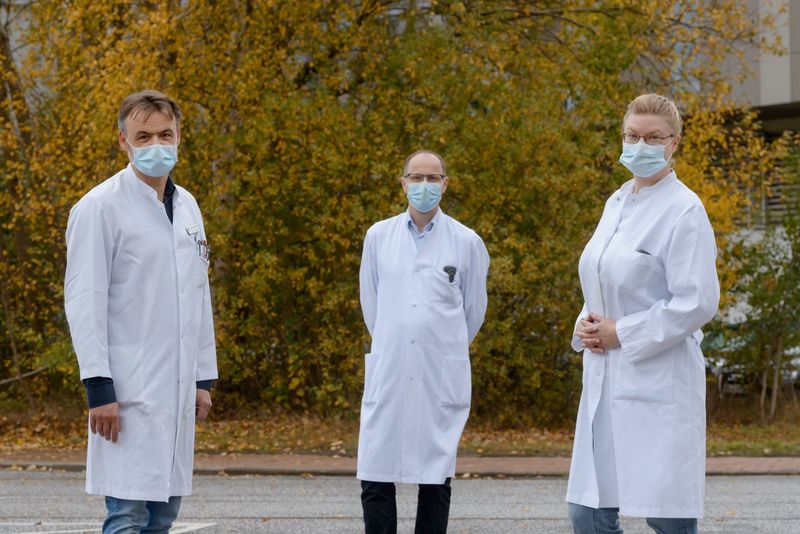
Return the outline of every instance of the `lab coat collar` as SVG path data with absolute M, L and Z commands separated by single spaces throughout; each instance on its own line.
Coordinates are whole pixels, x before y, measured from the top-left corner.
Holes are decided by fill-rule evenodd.
M 439 223 L 443 214 L 441 207 L 438 207 L 434 216 L 430 222 L 426 225 L 425 232 L 431 232 L 435 230 Z M 411 217 L 409 209 L 407 209 L 404 215 L 404 224 L 408 225 L 412 230 L 417 230 L 416 226 Z
M 158 202 L 158 197 L 156 191 L 151 187 L 140 179 L 138 177 L 135 173 L 132 167 L 132 164 L 129 163 L 126 169 L 126 178 L 132 183 L 135 190 L 136 190 L 144 196 Z M 175 185 L 175 189 L 172 195 L 172 200 L 174 205 L 181 202 L 181 197 L 179 188 Z
M 654 185 L 643 187 L 636 196 L 637 199 L 643 199 L 655 195 L 659 191 L 666 189 L 673 182 L 677 181 L 677 177 L 675 172 L 673 169 L 670 173 Z M 618 200 L 622 200 L 628 195 L 633 193 L 634 179 L 632 179 L 623 184 L 617 194 Z

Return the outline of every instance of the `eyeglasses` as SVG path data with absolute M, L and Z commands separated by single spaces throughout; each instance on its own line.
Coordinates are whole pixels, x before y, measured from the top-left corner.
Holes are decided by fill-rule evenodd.
M 676 135 L 671 135 L 664 137 L 657 136 L 653 135 L 645 136 L 640 136 L 635 134 L 629 133 L 623 133 L 622 135 L 624 144 L 634 144 L 638 143 L 640 139 L 644 139 L 646 144 L 651 145 L 656 145 L 663 144 L 663 140 L 674 138 Z
M 439 184 L 443 182 L 445 178 L 445 176 L 441 174 L 419 174 L 415 173 L 413 174 L 407 174 L 402 177 L 411 183 L 421 183 L 427 181 L 428 183 Z

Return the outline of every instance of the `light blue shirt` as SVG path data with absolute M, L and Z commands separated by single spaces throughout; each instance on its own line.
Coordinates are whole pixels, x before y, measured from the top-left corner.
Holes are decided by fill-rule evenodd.
M 436 213 L 431 221 L 420 231 L 407 210 L 406 213 L 407 226 L 413 238 L 416 249 L 418 252 L 420 244 L 425 237 L 439 221 L 441 211 L 437 206 Z

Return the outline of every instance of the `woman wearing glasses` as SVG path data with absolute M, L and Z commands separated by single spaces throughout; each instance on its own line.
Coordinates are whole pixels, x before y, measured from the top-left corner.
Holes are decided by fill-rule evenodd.
M 701 200 L 678 179 L 669 162 L 680 141 L 682 121 L 673 101 L 651 93 L 632 100 L 623 119 L 623 148 L 620 161 L 634 176 L 609 198 L 600 221 L 580 259 L 579 272 L 585 304 L 577 320 L 571 347 L 583 353 L 583 387 L 577 420 L 567 498 L 573 529 L 578 534 L 621 533 L 618 514 L 646 518 L 647 524 L 659 534 L 697 533 L 697 520 L 703 513 L 705 455 L 705 379 L 700 328 L 715 316 L 719 299 L 715 237 Z

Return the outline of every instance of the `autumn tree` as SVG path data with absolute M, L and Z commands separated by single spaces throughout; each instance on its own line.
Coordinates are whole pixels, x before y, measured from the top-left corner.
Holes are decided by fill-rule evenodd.
M 405 203 L 398 180 L 405 155 L 424 146 L 445 156 L 452 179 L 442 208 L 481 233 L 492 257 L 488 319 L 473 347 L 474 415 L 496 425 L 559 424 L 572 418 L 580 389 L 580 360 L 567 345 L 581 303 L 576 262 L 600 215 L 605 198 L 628 177 L 618 163 L 621 120 L 627 102 L 641 92 L 655 91 L 674 96 L 687 119 L 677 166 L 678 176 L 702 196 L 722 244 L 736 227 L 735 216 L 747 203 L 746 188 L 759 182 L 783 150 L 767 151 L 753 114 L 732 104 L 723 61 L 741 61 L 748 48 L 764 48 L 757 23 L 740 3 L 660 0 L 470 1 L 377 0 L 92 2 L 87 0 L 31 2 L 1 1 L 4 106 L 0 116 L 1 277 L 5 305 L 0 340 L 7 377 L 47 368 L 27 385 L 32 396 L 72 395 L 80 402 L 78 381 L 61 304 L 65 224 L 70 206 L 92 187 L 127 164 L 116 144 L 115 117 L 120 100 L 130 92 L 151 86 L 169 93 L 184 107 L 180 161 L 173 177 L 198 197 L 213 247 L 212 270 L 221 375 L 218 390 L 227 409 L 249 406 L 352 415 L 359 405 L 366 337 L 358 302 L 358 269 L 363 235 L 371 223 L 403 211 Z M 722 280 L 728 289 L 736 278 L 721 257 Z
M 774 221 L 762 216 L 759 227 L 745 228 L 729 240 L 738 275 L 732 289 L 736 302 L 729 315 L 719 326 L 716 355 L 729 370 L 738 369 L 742 375 L 743 386 L 750 386 L 755 392 L 762 421 L 771 421 L 775 419 L 784 384 L 784 377 L 791 371 L 792 357 L 800 347 L 800 222 L 800 154 L 795 150 L 775 170 L 770 181 L 759 191 L 764 195 L 771 195 L 784 209 Z M 798 409 L 797 396 L 792 382 L 788 388 L 793 408 Z M 754 377 L 754 381 L 747 381 L 747 377 Z

